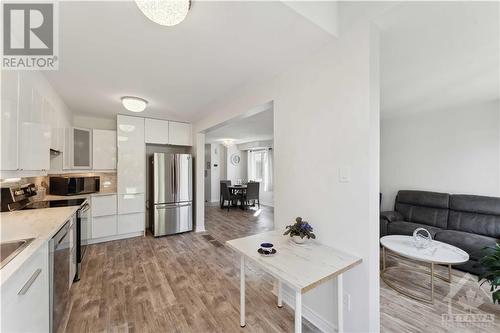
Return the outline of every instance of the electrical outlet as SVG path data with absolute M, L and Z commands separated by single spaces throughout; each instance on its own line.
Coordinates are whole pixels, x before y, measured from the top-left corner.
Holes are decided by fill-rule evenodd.
M 343 303 L 344 311 L 350 312 L 351 310 L 351 298 L 350 294 L 345 293 L 343 296 Z

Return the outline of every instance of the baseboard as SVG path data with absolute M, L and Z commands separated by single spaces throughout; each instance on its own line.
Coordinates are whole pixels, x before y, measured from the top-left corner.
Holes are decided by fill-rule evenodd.
M 302 316 L 305 318 L 323 332 L 328 333 L 333 333 L 337 332 L 337 328 L 336 324 L 332 323 L 325 319 L 310 308 L 302 304 Z M 290 293 L 283 289 L 282 294 L 282 299 L 284 303 L 285 303 L 293 309 L 295 309 L 295 295 Z
M 87 244 L 94 244 L 111 241 L 124 239 L 129 238 L 144 236 L 144 232 L 140 231 L 141 232 L 136 232 L 124 234 L 116 235 L 105 237 L 93 239 L 87 241 Z

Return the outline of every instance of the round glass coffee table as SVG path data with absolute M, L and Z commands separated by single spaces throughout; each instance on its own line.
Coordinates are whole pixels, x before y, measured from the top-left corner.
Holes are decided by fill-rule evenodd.
M 424 302 L 433 304 L 434 300 L 434 276 L 447 282 L 451 283 L 451 265 L 464 263 L 469 260 L 469 255 L 464 251 L 454 246 L 441 242 L 433 240 L 428 248 L 418 248 L 416 247 L 412 236 L 394 235 L 381 237 L 380 241 L 382 248 L 382 269 L 380 275 L 382 279 L 388 286 L 402 294 L 411 298 Z M 430 271 L 419 269 L 417 270 L 430 275 L 430 298 L 421 297 L 407 290 L 397 286 L 385 278 L 385 273 L 391 270 L 395 270 L 399 268 L 398 266 L 386 267 L 386 256 L 388 251 L 398 256 L 418 261 L 418 262 L 430 264 Z M 448 277 L 443 277 L 434 273 L 434 265 L 448 265 Z

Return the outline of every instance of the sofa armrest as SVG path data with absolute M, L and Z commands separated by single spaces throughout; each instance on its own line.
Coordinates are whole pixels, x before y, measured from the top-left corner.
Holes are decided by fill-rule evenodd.
M 383 219 L 387 220 L 389 222 L 397 221 L 401 221 L 405 219 L 404 218 L 401 213 L 400 213 L 396 211 L 386 211 L 380 213 L 380 218 Z

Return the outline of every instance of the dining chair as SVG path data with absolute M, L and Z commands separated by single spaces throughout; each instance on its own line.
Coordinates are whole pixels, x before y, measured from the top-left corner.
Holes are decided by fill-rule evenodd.
M 246 193 L 244 195 L 244 203 L 247 207 L 248 206 L 250 201 L 253 201 L 254 206 L 256 201 L 258 205 L 259 210 L 260 208 L 260 200 L 259 195 L 260 183 L 258 182 L 249 182 L 247 185 Z
M 223 183 L 227 185 L 227 186 L 231 186 L 231 180 L 220 180 L 220 206 L 222 209 L 223 205 L 223 199 L 222 201 L 223 195 L 223 189 L 222 185 Z
M 233 203 L 243 199 L 240 195 L 233 194 L 229 189 L 228 184 L 226 183 L 222 183 L 221 181 L 221 195 L 222 193 L 221 202 L 221 208 L 224 208 L 226 200 L 228 203 L 227 208 L 229 212 L 229 210 Z

